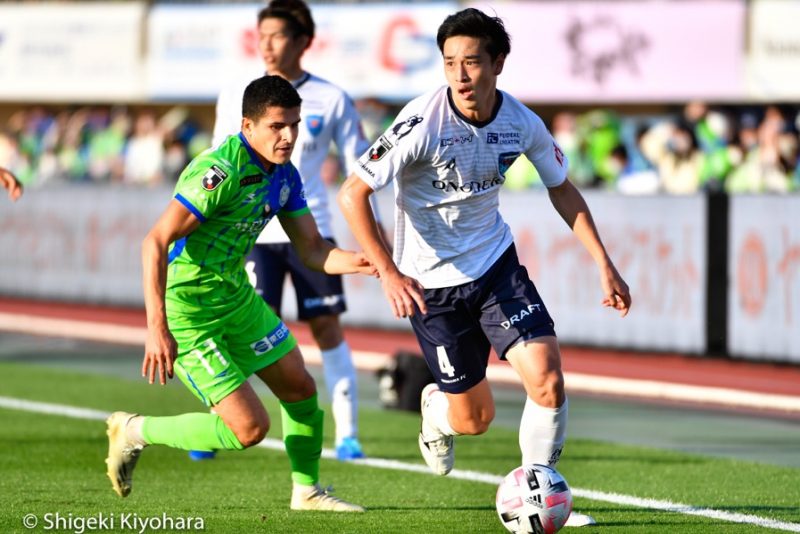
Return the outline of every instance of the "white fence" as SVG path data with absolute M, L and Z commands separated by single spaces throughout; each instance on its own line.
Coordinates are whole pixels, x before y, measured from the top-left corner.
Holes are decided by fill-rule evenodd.
M 706 346 L 706 274 L 707 270 L 706 203 L 705 197 L 626 197 L 594 192 L 585 194 L 610 253 L 632 289 L 634 303 L 630 315 L 623 319 L 600 305 L 602 297 L 597 270 L 587 253 L 554 211 L 544 192 L 503 193 L 500 207 L 515 236 L 521 261 L 526 265 L 555 320 L 558 334 L 564 342 L 625 348 L 703 353 Z M 133 305 L 142 305 L 140 250 L 141 239 L 171 198 L 171 190 L 77 186 L 33 190 L 20 202 L 12 204 L 2 197 L 0 204 L 0 293 L 25 297 Z M 795 219 L 800 210 L 800 196 L 732 198 L 730 216 L 729 352 L 738 357 L 800 362 L 800 231 Z M 351 276 L 345 278 L 349 309 L 342 319 L 348 324 L 408 328 L 407 322 L 392 317 L 378 280 Z M 356 248 L 341 216 L 335 211 L 336 238 L 343 247 Z M 379 195 L 385 225 L 392 231 L 393 198 L 388 190 Z M 285 316 L 294 317 L 292 290 L 287 289 Z

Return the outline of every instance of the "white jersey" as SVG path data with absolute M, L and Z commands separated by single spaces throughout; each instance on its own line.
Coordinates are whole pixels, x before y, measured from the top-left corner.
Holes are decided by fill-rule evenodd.
M 485 273 L 512 243 L 512 234 L 499 213 L 499 192 L 506 171 L 523 152 L 535 166 L 545 186 L 552 187 L 562 184 L 567 176 L 567 160 L 539 117 L 506 92 L 498 91 L 498 102 L 492 117 L 481 124 L 465 118 L 455 107 L 446 86 L 414 99 L 401 111 L 392 127 L 384 133 L 359 160 L 356 174 L 375 191 L 394 181 L 396 213 L 394 260 L 401 272 L 416 279 L 426 288 L 450 287 L 475 280 Z
M 321 235 L 327 238 L 333 238 L 328 192 L 320 176 L 320 170 L 329 152 L 331 141 L 338 147 L 341 160 L 348 176 L 354 169 L 356 160 L 369 146 L 362 129 L 359 116 L 351 100 L 343 90 L 327 81 L 305 72 L 300 79 L 292 82 L 302 99 L 300 128 L 291 161 L 298 170 L 302 179 L 308 205 L 316 221 Z M 256 77 L 249 77 L 241 80 L 224 88 L 217 101 L 216 116 L 212 145 L 217 146 L 230 135 L 236 134 L 241 130 L 242 112 L 242 103 L 245 87 Z M 270 222 L 258 238 L 257 243 L 281 243 L 290 241 L 279 222 L 275 220 Z

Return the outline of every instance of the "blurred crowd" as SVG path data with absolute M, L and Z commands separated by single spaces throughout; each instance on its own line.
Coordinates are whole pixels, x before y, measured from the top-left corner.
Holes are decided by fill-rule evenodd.
M 671 113 L 655 115 L 627 114 L 601 109 L 580 113 L 569 111 L 555 113 L 548 125 L 570 161 L 571 179 L 581 188 L 599 188 L 630 194 L 689 194 L 701 191 L 732 193 L 786 193 L 800 190 L 800 111 L 795 107 L 769 105 L 754 107 L 715 107 L 694 101 Z M 24 184 L 36 186 L 56 182 L 118 183 L 145 186 L 174 182 L 188 161 L 210 145 L 211 135 L 192 119 L 187 109 L 179 106 L 161 112 L 123 107 L 93 106 L 51 112 L 40 106 L 14 112 L 0 132 L 0 165 L 12 169 Z M 357 101 L 368 137 L 373 138 L 383 132 L 399 109 L 375 100 Z M 507 172 L 507 186 L 514 189 L 542 187 L 533 165 L 522 159 Z M 325 172 L 328 183 L 343 179 L 333 154 Z
M 564 111 L 555 115 L 550 126 L 553 135 L 569 158 L 571 179 L 583 188 L 595 187 L 630 194 L 689 194 L 702 191 L 734 194 L 755 193 L 781 194 L 800 190 L 800 136 L 800 111 L 795 107 L 768 105 L 757 107 L 711 107 L 701 102 L 692 102 L 672 113 L 655 116 L 632 115 L 622 116 L 610 110 L 595 110 L 579 114 Z M 531 164 L 519 164 L 512 168 L 506 184 L 516 188 L 526 188 L 540 184 Z
M 39 106 L 18 110 L 7 121 L 4 129 L 0 129 L 0 165 L 11 169 L 25 185 L 34 186 L 57 182 L 80 182 L 113 183 L 149 186 L 176 180 L 189 160 L 210 145 L 210 134 L 199 127 L 190 117 L 187 108 L 175 107 L 161 114 L 149 109 L 133 110 L 126 107 L 90 106 L 51 112 Z

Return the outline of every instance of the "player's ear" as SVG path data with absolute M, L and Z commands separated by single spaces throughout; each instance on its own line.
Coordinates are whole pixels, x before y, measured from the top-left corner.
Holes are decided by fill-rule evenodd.
M 247 135 L 247 134 L 251 133 L 253 128 L 254 124 L 252 120 L 246 117 L 243 117 L 241 123 L 241 131 Z
M 500 75 L 503 69 L 506 56 L 507 55 L 500 53 L 494 62 L 494 72 L 495 76 Z

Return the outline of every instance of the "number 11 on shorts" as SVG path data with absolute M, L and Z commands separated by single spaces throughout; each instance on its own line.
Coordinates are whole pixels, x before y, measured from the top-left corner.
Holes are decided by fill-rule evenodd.
M 439 367 L 442 373 L 447 375 L 452 378 L 455 373 L 455 369 L 451 364 L 448 357 L 444 347 L 442 346 L 437 346 L 437 355 Z

